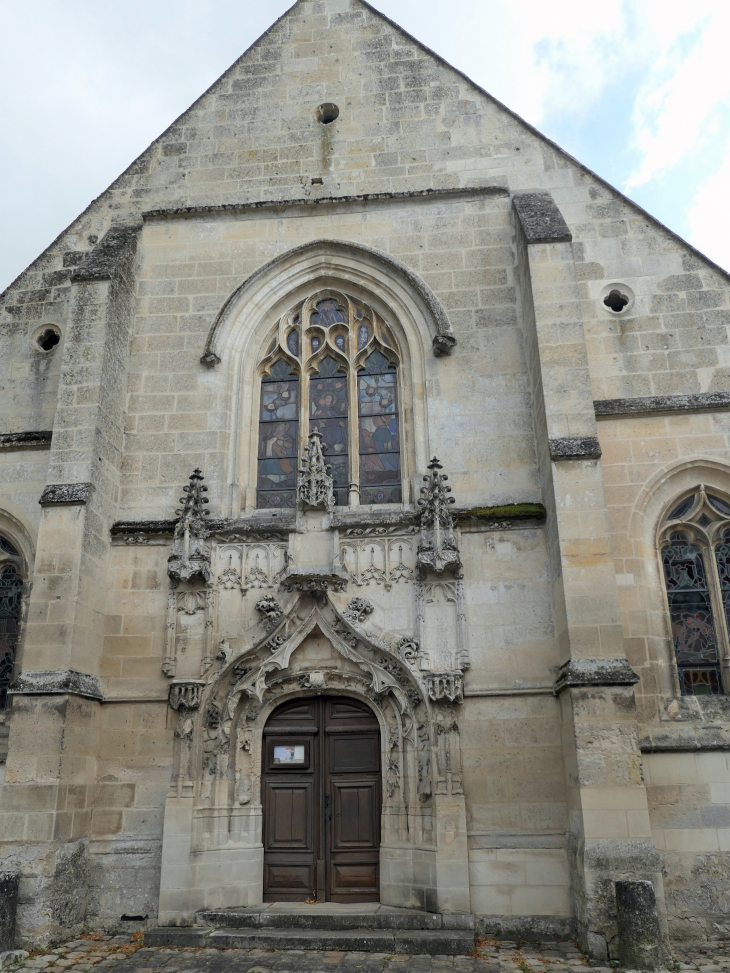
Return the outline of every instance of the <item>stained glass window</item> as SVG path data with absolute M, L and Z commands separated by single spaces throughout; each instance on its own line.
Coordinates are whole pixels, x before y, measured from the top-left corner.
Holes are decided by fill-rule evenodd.
M 336 504 L 346 506 L 348 501 L 349 474 L 348 465 L 348 411 L 347 376 L 335 360 L 328 356 L 322 360 L 317 374 L 310 376 L 310 432 L 316 428 L 322 436 L 322 446 L 326 461 L 331 468 L 330 473 L 334 480 Z
M 694 494 L 682 500 L 669 514 L 668 517 L 669 520 L 679 519 L 685 516 L 691 508 L 695 500 Z
M 362 504 L 389 503 L 401 503 L 400 446 L 397 395 L 396 370 L 380 352 L 374 351 L 366 359 L 363 370 L 358 373 L 358 401 L 360 469 L 360 499 Z
M 322 446 L 334 480 L 336 504 L 348 505 L 351 486 L 359 487 L 360 504 L 401 502 L 401 455 L 398 389 L 398 344 L 385 321 L 372 309 L 341 292 L 313 294 L 286 313 L 276 326 L 278 337 L 266 339 L 268 361 L 276 361 L 269 374 L 261 378 L 258 442 L 257 507 L 295 507 L 297 475 L 308 434 L 316 428 L 322 437 Z
M 662 550 L 662 559 L 669 605 L 673 640 L 679 673 L 682 694 L 691 695 L 717 694 L 721 692 L 719 657 L 715 626 L 703 556 L 699 548 L 691 543 L 686 533 L 675 530 L 669 537 L 669 542 Z
M 6 564 L 0 571 L 0 709 L 6 709 L 7 692 L 12 677 L 21 611 L 23 582 L 15 566 Z M 8 553 L 18 554 L 13 546 L 6 541 L 2 546 L 4 550 L 11 549 Z
M 257 507 L 294 507 L 298 464 L 299 383 L 297 374 L 292 373 L 286 362 L 280 360 L 275 363 L 269 375 L 263 376 L 261 386 L 258 447 Z

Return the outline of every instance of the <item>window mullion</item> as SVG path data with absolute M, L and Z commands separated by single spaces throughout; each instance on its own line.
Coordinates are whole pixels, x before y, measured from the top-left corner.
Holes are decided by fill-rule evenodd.
M 723 594 L 719 576 L 715 549 L 720 542 L 721 531 L 718 533 L 712 545 L 707 547 L 708 552 L 706 556 L 710 562 L 710 593 L 715 617 L 721 620 L 720 624 L 715 626 L 721 644 L 718 652 L 721 674 L 722 689 L 725 694 L 730 693 L 730 637 L 728 633 L 728 621 L 725 612 Z
M 357 390 L 357 371 L 351 363 L 348 372 L 348 436 L 349 490 L 348 502 L 350 506 L 360 505 L 359 449 L 359 429 L 358 418 L 359 414 Z M 353 340 L 351 336 L 351 348 Z M 355 341 L 357 340 L 355 331 Z

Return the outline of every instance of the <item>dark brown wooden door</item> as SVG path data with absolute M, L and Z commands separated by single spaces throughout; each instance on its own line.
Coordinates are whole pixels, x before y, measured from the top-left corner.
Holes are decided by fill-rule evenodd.
M 264 863 L 264 898 L 268 901 L 317 901 L 356 902 L 379 901 L 379 858 L 381 799 L 379 726 L 372 712 L 363 704 L 347 698 L 319 697 L 286 703 L 271 715 L 264 730 L 263 769 Z

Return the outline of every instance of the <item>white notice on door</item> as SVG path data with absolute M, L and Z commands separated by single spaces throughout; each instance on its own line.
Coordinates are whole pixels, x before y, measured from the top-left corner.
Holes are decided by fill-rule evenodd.
M 284 745 L 284 746 L 274 746 L 274 764 L 304 764 L 305 757 L 304 750 L 304 745 Z

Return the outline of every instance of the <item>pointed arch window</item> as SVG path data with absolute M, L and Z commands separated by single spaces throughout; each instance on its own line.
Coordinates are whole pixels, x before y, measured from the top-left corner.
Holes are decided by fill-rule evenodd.
M 401 503 L 403 494 L 401 454 L 400 359 L 395 338 L 385 321 L 366 305 L 342 293 L 327 291 L 314 294 L 282 317 L 266 344 L 268 350 L 259 368 L 261 378 L 257 494 L 257 507 L 294 507 L 297 468 L 310 432 L 316 429 L 322 436 L 323 451 L 334 479 L 336 505 Z
M 0 535 L 0 710 L 5 710 L 7 703 L 7 692 L 12 679 L 21 619 L 23 588 L 23 564 L 20 552 L 6 537 Z
M 730 661 L 730 501 L 699 486 L 694 491 L 674 502 L 660 528 L 660 548 L 680 689 L 683 695 L 716 695 L 728 692 L 728 674 L 723 672 L 723 661 Z

